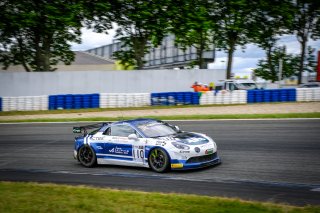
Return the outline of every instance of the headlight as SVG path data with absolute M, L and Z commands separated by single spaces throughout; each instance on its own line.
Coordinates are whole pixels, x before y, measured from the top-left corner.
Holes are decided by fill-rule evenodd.
M 172 142 L 172 145 L 179 149 L 188 150 L 190 149 L 190 147 L 186 145 L 180 143 L 174 142 Z

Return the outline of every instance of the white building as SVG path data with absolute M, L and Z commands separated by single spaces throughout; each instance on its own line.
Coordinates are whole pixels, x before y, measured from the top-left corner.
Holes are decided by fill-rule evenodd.
M 176 46 L 175 47 L 174 40 L 175 37 L 173 35 L 169 35 L 163 39 L 162 44 L 155 48 L 152 48 L 148 54 L 146 54 L 144 58 L 146 62 L 143 69 L 164 69 L 181 68 L 185 68 L 193 61 L 197 58 L 196 50 L 193 46 L 188 48 L 184 51 Z M 114 59 L 113 53 L 122 49 L 124 50 L 127 48 L 121 48 L 121 42 L 114 42 L 114 43 L 91 49 L 85 51 L 97 55 L 103 57 L 107 59 Z M 212 63 L 215 58 L 215 53 L 213 45 L 209 50 L 204 52 L 203 57 L 205 61 L 205 64 Z

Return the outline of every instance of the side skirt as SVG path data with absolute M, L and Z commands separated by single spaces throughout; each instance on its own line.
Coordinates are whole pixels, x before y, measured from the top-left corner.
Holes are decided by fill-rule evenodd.
M 143 163 L 139 163 L 135 161 L 120 160 L 110 159 L 102 158 L 98 158 L 97 161 L 98 164 L 101 165 L 118 165 L 125 166 L 142 167 L 149 168 L 149 167 L 148 163 L 142 164 Z

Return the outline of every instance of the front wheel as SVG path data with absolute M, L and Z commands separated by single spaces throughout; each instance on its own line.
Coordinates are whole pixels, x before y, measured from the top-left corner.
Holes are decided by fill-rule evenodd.
M 165 172 L 169 170 L 169 166 L 170 162 L 169 161 L 169 157 L 167 153 L 163 150 L 158 148 L 156 148 L 152 150 L 149 156 L 149 159 L 148 159 L 150 167 L 155 171 L 161 173 L 161 172 Z
M 92 167 L 96 165 L 96 157 L 95 153 L 91 147 L 89 146 L 82 146 L 79 150 L 79 160 L 82 165 L 86 167 Z

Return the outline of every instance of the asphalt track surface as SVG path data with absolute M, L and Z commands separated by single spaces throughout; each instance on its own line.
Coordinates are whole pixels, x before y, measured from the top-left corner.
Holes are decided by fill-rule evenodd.
M 64 123 L 8 124 L 0 124 L 0 180 L 9 181 L 20 181 L 49 182 L 76 185 L 85 185 L 123 189 L 147 191 L 184 193 L 239 198 L 247 200 L 253 200 L 300 205 L 320 205 L 320 119 L 298 120 L 227 120 L 205 121 L 181 121 L 169 122 L 177 125 L 183 130 L 201 132 L 211 136 L 218 145 L 218 152 L 224 162 L 220 165 L 198 170 L 186 171 L 173 171 L 163 174 L 156 173 L 149 169 L 143 168 L 112 166 L 100 166 L 93 168 L 82 167 L 73 157 L 73 138 L 72 127 L 80 124 Z

